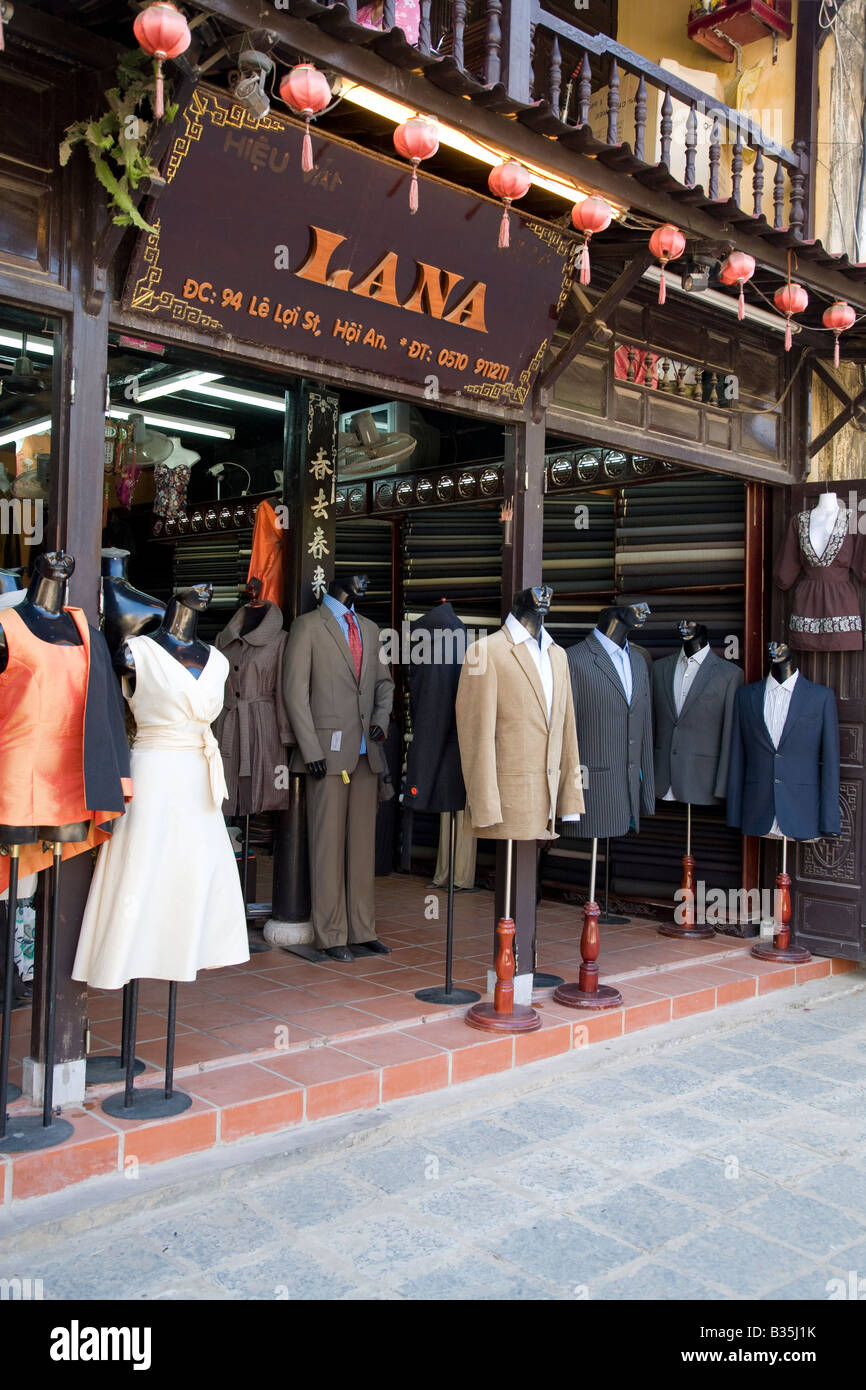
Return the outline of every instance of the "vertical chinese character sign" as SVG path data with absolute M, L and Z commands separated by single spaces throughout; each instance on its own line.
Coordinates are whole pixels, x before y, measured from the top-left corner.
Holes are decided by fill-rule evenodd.
M 290 480 L 287 495 L 290 513 L 295 519 L 290 540 L 290 562 L 294 575 L 294 592 L 290 594 L 294 615 L 305 612 L 316 606 L 334 576 L 335 530 L 335 508 L 339 405 L 338 395 L 324 389 L 309 387 L 301 391 L 301 408 L 297 417 L 294 484 Z

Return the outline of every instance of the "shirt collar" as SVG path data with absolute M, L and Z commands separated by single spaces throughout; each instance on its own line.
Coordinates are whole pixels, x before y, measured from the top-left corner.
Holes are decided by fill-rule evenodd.
M 505 626 L 511 635 L 515 645 L 528 641 L 534 641 L 533 636 L 514 614 L 509 613 L 505 621 Z M 553 644 L 553 640 L 546 628 L 542 626 L 541 631 L 541 640 L 540 649 L 545 652 Z
M 778 682 L 770 672 L 767 677 L 767 688 L 772 691 L 781 690 L 792 691 L 796 683 L 800 671 L 795 671 L 782 683 Z
M 348 607 L 330 594 L 325 593 L 321 601 L 339 618 L 345 617 L 348 612 L 354 613 L 354 605 Z
M 708 644 L 689 657 L 681 648 L 680 653 L 680 657 L 683 665 L 687 665 L 691 662 L 695 662 L 701 664 L 706 658 L 710 651 L 710 646 Z
M 599 628 L 595 628 L 592 635 L 597 639 L 607 653 L 612 657 L 624 655 L 628 657 L 629 653 L 628 641 L 621 647 L 598 629 Z

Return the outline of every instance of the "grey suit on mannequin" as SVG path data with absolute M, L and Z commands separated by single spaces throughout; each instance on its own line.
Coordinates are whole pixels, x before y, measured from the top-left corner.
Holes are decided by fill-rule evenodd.
M 652 755 L 653 740 L 650 679 L 645 659 L 629 645 L 633 690 L 629 704 L 615 666 L 597 638 L 592 634 L 567 650 L 581 760 L 585 773 L 585 812 L 578 824 L 563 823 L 562 835 L 585 838 L 617 837 L 640 828 L 640 811 L 651 814 L 655 811 L 655 786 Z
M 726 797 L 734 698 L 744 679 L 741 668 L 710 651 L 705 657 L 677 716 L 673 687 L 674 675 L 680 656 L 678 652 L 654 663 L 652 675 L 655 728 L 654 769 L 657 796 L 664 797 L 670 788 L 676 801 L 696 805 L 718 804 Z
M 286 705 L 297 745 L 290 768 L 303 774 L 309 764 L 325 764 L 323 777 L 307 776 L 306 785 L 313 924 L 316 944 L 321 950 L 376 940 L 374 895 L 375 831 L 379 773 L 388 771 L 384 751 L 371 737 L 371 728 L 387 730 L 393 699 L 393 681 L 387 664 L 381 659 L 377 626 L 355 612 L 362 643 L 361 679 L 357 681 L 352 655 L 339 622 L 325 605 L 294 619 L 286 648 L 284 688 Z M 367 744 L 361 755 L 362 738 Z

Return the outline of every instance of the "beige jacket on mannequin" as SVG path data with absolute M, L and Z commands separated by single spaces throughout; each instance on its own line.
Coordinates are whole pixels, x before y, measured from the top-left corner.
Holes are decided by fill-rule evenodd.
M 571 689 L 565 652 L 554 644 L 548 648 L 553 677 L 553 692 L 549 725 L 546 700 L 539 672 L 526 642 L 516 643 L 506 626 L 469 648 L 462 670 L 457 693 L 456 712 L 461 761 L 467 792 L 466 822 L 477 836 L 490 839 L 545 840 L 555 839 L 554 817 L 583 813 L 584 801 Z

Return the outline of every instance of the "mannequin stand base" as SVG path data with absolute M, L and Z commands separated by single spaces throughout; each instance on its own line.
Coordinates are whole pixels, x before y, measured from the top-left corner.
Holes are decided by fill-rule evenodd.
M 120 1055 L 94 1056 L 86 1060 L 85 1079 L 85 1085 L 108 1084 L 112 1082 L 124 1083 L 126 1074 L 126 1067 Z M 138 1076 L 145 1071 L 145 1063 L 137 1058 L 134 1063 L 134 1075 Z
M 266 952 L 272 949 L 270 945 L 265 939 L 260 928 L 256 928 L 250 929 L 248 926 L 248 948 L 251 955 Z
M 11 1103 L 19 1098 L 22 1093 L 21 1088 L 13 1083 L 9 1083 L 7 1090 L 7 1102 Z
M 692 927 L 682 926 L 676 923 L 665 923 L 658 928 L 658 934 L 669 938 L 685 940 L 712 939 L 715 935 L 715 930 L 710 924 L 699 924 Z
M 469 989 L 453 988 L 449 993 L 443 985 L 439 987 L 429 987 L 415 992 L 416 999 L 423 1002 L 444 1005 L 455 1005 L 472 1004 L 481 999 L 481 995 L 477 992 Z
M 812 960 L 811 952 L 804 948 L 790 945 L 786 947 L 777 947 L 771 942 L 762 942 L 752 947 L 751 955 L 758 959 L 772 962 L 798 964 L 807 963 Z
M 564 984 L 564 978 L 555 975 L 543 972 L 533 972 L 532 984 L 533 990 L 541 990 L 554 989 L 559 986 Z
M 41 1117 L 31 1116 L 9 1117 L 7 1124 L 7 1134 L 0 1142 L 0 1153 L 17 1153 L 32 1152 L 55 1146 L 69 1139 L 73 1134 L 73 1124 L 61 1119 L 54 1118 L 49 1126 L 44 1126 Z
M 612 986 L 600 985 L 593 991 L 587 991 L 580 988 L 578 983 L 563 985 L 554 991 L 553 1001 L 569 1007 L 593 1010 L 598 1010 L 617 1007 L 623 1003 L 622 994 Z
M 492 1002 L 476 1003 L 465 1015 L 464 1022 L 471 1027 L 484 1031 L 513 1034 L 535 1031 L 541 1028 L 542 1018 L 533 1008 L 522 1005 L 514 1005 L 511 1013 L 499 1013 Z
M 116 1118 L 127 1119 L 151 1119 L 171 1117 L 181 1113 L 192 1105 L 192 1097 L 182 1092 L 175 1090 L 170 1098 L 166 1098 L 164 1088 L 159 1087 L 134 1091 L 132 1105 L 128 1107 L 124 1106 L 125 1092 L 119 1092 L 107 1098 L 102 1105 L 103 1111 Z
M 599 916 L 598 921 L 600 925 L 625 925 L 629 924 L 632 918 L 609 912 L 602 912 Z

